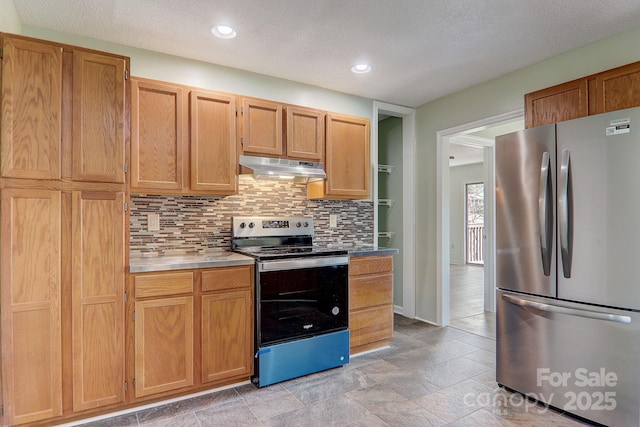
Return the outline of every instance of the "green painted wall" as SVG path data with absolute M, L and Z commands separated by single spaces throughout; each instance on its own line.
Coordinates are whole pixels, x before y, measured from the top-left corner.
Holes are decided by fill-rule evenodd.
M 9 33 L 20 34 L 22 30 L 22 26 L 19 19 L 18 15 L 12 0 L 0 0 L 0 31 Z
M 436 274 L 437 252 L 437 183 L 437 132 L 522 108 L 525 93 L 640 60 L 640 28 L 570 51 L 498 78 L 439 99 L 419 107 L 416 112 L 416 171 L 416 240 L 416 314 L 420 319 L 437 322 L 437 292 Z

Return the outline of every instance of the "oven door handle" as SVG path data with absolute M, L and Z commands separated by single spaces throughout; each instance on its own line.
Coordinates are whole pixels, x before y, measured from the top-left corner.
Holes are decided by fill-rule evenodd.
M 324 267 L 344 265 L 348 265 L 349 261 L 349 256 L 341 256 L 337 257 L 310 257 L 290 259 L 258 262 L 258 272 L 276 271 L 300 269 Z

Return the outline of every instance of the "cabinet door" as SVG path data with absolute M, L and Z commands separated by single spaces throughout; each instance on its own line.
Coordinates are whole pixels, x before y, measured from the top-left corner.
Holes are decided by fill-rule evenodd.
M 184 162 L 187 160 L 184 156 L 186 145 L 186 112 L 182 87 L 165 83 L 132 79 L 131 106 L 131 188 L 181 190 L 183 186 Z
M 61 131 L 62 47 L 4 36 L 2 47 L 4 52 L 2 62 L 0 142 L 1 146 L 1 175 L 5 177 L 43 179 L 60 179 Z
M 203 383 L 239 376 L 249 376 L 252 372 L 252 326 L 251 291 L 243 291 L 203 295 L 202 300 L 202 379 Z
M 5 416 L 4 422 L 11 425 L 26 423 L 62 415 L 61 290 L 61 195 L 59 191 L 39 190 L 3 189 L 1 209 L 2 219 L 1 258 L 2 366 L 3 400 Z
M 309 184 L 308 189 L 309 198 L 363 199 L 369 197 L 370 165 L 370 142 L 369 120 L 361 118 L 330 114 L 326 115 L 326 162 L 325 166 L 327 178 L 324 183 L 320 181 Z
M 135 302 L 135 396 L 140 397 L 191 386 L 193 382 L 193 296 L 182 296 L 184 297 L 165 298 Z
M 279 156 L 283 155 L 282 129 L 282 105 L 277 103 L 257 99 L 243 98 L 242 103 L 242 122 L 243 126 L 242 141 L 243 153 L 249 155 L 258 155 Z
M 587 116 L 589 112 L 588 107 L 588 83 L 586 78 L 582 78 L 555 86 L 530 93 L 525 95 L 525 127 L 530 128 L 572 119 Z
M 235 102 L 235 98 L 227 95 L 203 91 L 192 91 L 190 95 L 191 111 L 191 190 L 206 191 L 218 194 L 231 194 L 236 193 L 236 176 L 237 168 Z
M 595 102 L 596 114 L 628 108 L 640 106 L 640 61 L 626 66 L 616 68 L 596 75 L 595 80 L 596 91 L 595 92 Z
M 79 192 L 75 191 L 72 197 L 72 325 L 73 359 L 73 410 L 78 411 L 124 401 L 124 267 L 124 193 Z
M 321 111 L 304 108 L 288 106 L 286 110 L 286 156 L 293 158 L 318 161 L 322 161 L 324 154 L 325 126 L 324 121 L 325 117 L 325 113 Z
M 125 87 L 124 78 L 126 63 L 125 59 L 81 51 L 73 51 L 73 146 L 72 151 L 73 179 L 77 181 L 86 181 L 124 183 L 125 141 L 126 134 L 125 129 L 127 122 L 125 118 Z

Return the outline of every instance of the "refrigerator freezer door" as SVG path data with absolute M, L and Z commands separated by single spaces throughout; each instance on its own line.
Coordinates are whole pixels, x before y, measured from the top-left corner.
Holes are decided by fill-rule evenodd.
M 574 414 L 610 426 L 640 426 L 640 366 L 637 362 L 640 358 L 640 313 L 610 309 L 513 293 L 498 291 L 497 306 L 497 382 L 510 388 L 533 397 L 550 405 Z
M 549 296 L 556 296 L 556 283 L 555 276 L 556 268 L 555 221 L 554 217 L 555 207 L 556 158 L 555 149 L 555 125 L 548 125 L 496 137 L 495 145 L 496 167 L 496 279 L 498 288 Z
M 558 164 L 558 239 L 559 243 L 558 264 L 558 297 L 563 299 L 631 309 L 640 309 L 640 275 L 638 271 L 640 250 L 640 109 L 628 109 L 564 122 L 557 124 Z

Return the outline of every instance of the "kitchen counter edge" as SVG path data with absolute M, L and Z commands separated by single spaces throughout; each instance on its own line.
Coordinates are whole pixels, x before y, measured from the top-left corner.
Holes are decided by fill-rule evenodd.
M 395 248 L 380 248 L 376 249 L 370 248 L 357 249 L 349 250 L 349 256 L 352 257 L 368 256 L 385 255 L 394 255 L 399 253 L 399 250 Z
M 169 256 L 131 258 L 130 262 L 129 272 L 133 274 L 138 273 L 189 269 L 198 269 L 248 265 L 253 265 L 255 261 L 254 258 L 232 252 L 223 252 L 219 254 L 199 255 Z M 348 250 L 348 256 L 353 257 L 384 255 L 391 255 L 398 254 L 400 250 L 393 248 L 361 248 Z
M 253 265 L 255 261 L 253 258 L 232 252 L 223 252 L 219 254 L 197 255 L 171 256 L 166 256 L 135 258 L 130 259 L 129 273 L 138 273 L 164 271 L 190 269 L 199 269 L 248 265 Z

